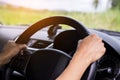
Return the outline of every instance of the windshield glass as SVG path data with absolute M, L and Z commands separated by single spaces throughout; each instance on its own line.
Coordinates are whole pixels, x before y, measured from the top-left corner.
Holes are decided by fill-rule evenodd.
M 89 28 L 100 29 L 105 29 L 109 30 L 120 31 L 120 15 L 119 17 L 120 9 L 120 0 L 0 0 L 0 24 L 3 25 L 19 25 L 28 26 L 36 22 L 41 19 L 52 16 L 68 16 L 73 18 L 79 21 L 85 25 L 85 26 Z

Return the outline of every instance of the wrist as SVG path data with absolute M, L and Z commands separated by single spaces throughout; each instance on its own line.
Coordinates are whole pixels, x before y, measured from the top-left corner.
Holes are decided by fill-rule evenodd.
M 89 56 L 87 52 L 80 51 L 77 51 L 77 53 L 76 51 L 73 57 L 73 58 L 82 60 L 87 64 L 91 64 L 92 62 L 92 57 L 91 59 L 90 54 Z
M 78 53 L 75 53 L 72 59 L 67 67 L 64 72 L 65 75 L 62 76 L 63 79 L 66 80 L 80 80 L 82 76 L 87 68 L 91 63 L 89 59 L 87 59 L 87 57 L 83 55 L 80 54 L 79 56 Z M 60 76 L 60 79 L 57 80 L 61 80 L 61 78 Z M 71 76 L 68 75 L 73 75 Z
M 10 56 L 5 54 L 5 53 L 0 53 L 0 65 L 3 65 L 9 62 L 10 61 L 9 57 Z

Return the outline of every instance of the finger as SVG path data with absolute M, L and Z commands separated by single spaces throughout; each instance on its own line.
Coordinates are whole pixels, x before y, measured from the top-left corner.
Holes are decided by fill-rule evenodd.
M 20 54 L 23 55 L 24 53 L 23 49 L 22 51 L 21 49 Z
M 11 40 L 9 40 L 8 43 L 13 44 L 14 43 L 15 45 L 15 42 Z
M 18 44 L 20 50 L 23 49 L 25 49 L 27 46 L 24 44 Z

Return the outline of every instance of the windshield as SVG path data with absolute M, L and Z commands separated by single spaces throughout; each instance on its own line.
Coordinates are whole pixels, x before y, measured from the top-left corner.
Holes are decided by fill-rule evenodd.
M 120 15 L 119 17 L 120 9 L 120 0 L 0 0 L 0 24 L 3 25 L 21 25 L 28 26 L 36 22 L 41 19 L 52 16 L 68 16 L 73 18 L 79 21 L 85 25 L 86 27 L 96 29 L 105 29 L 109 30 L 120 31 Z

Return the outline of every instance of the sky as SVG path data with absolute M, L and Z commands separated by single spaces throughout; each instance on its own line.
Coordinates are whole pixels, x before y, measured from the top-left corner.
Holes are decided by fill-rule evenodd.
M 0 0 L 1 1 L 3 1 L 17 6 L 21 6 L 25 7 L 39 10 L 40 9 L 56 10 L 60 10 L 73 11 L 80 11 L 87 12 L 91 12 L 93 11 L 94 13 L 95 9 L 92 4 L 93 4 L 93 0 Z M 110 8 L 110 3 L 108 6 L 107 3 L 108 0 L 100 0 L 100 3 L 97 10 L 95 11 L 105 11 L 109 6 Z

